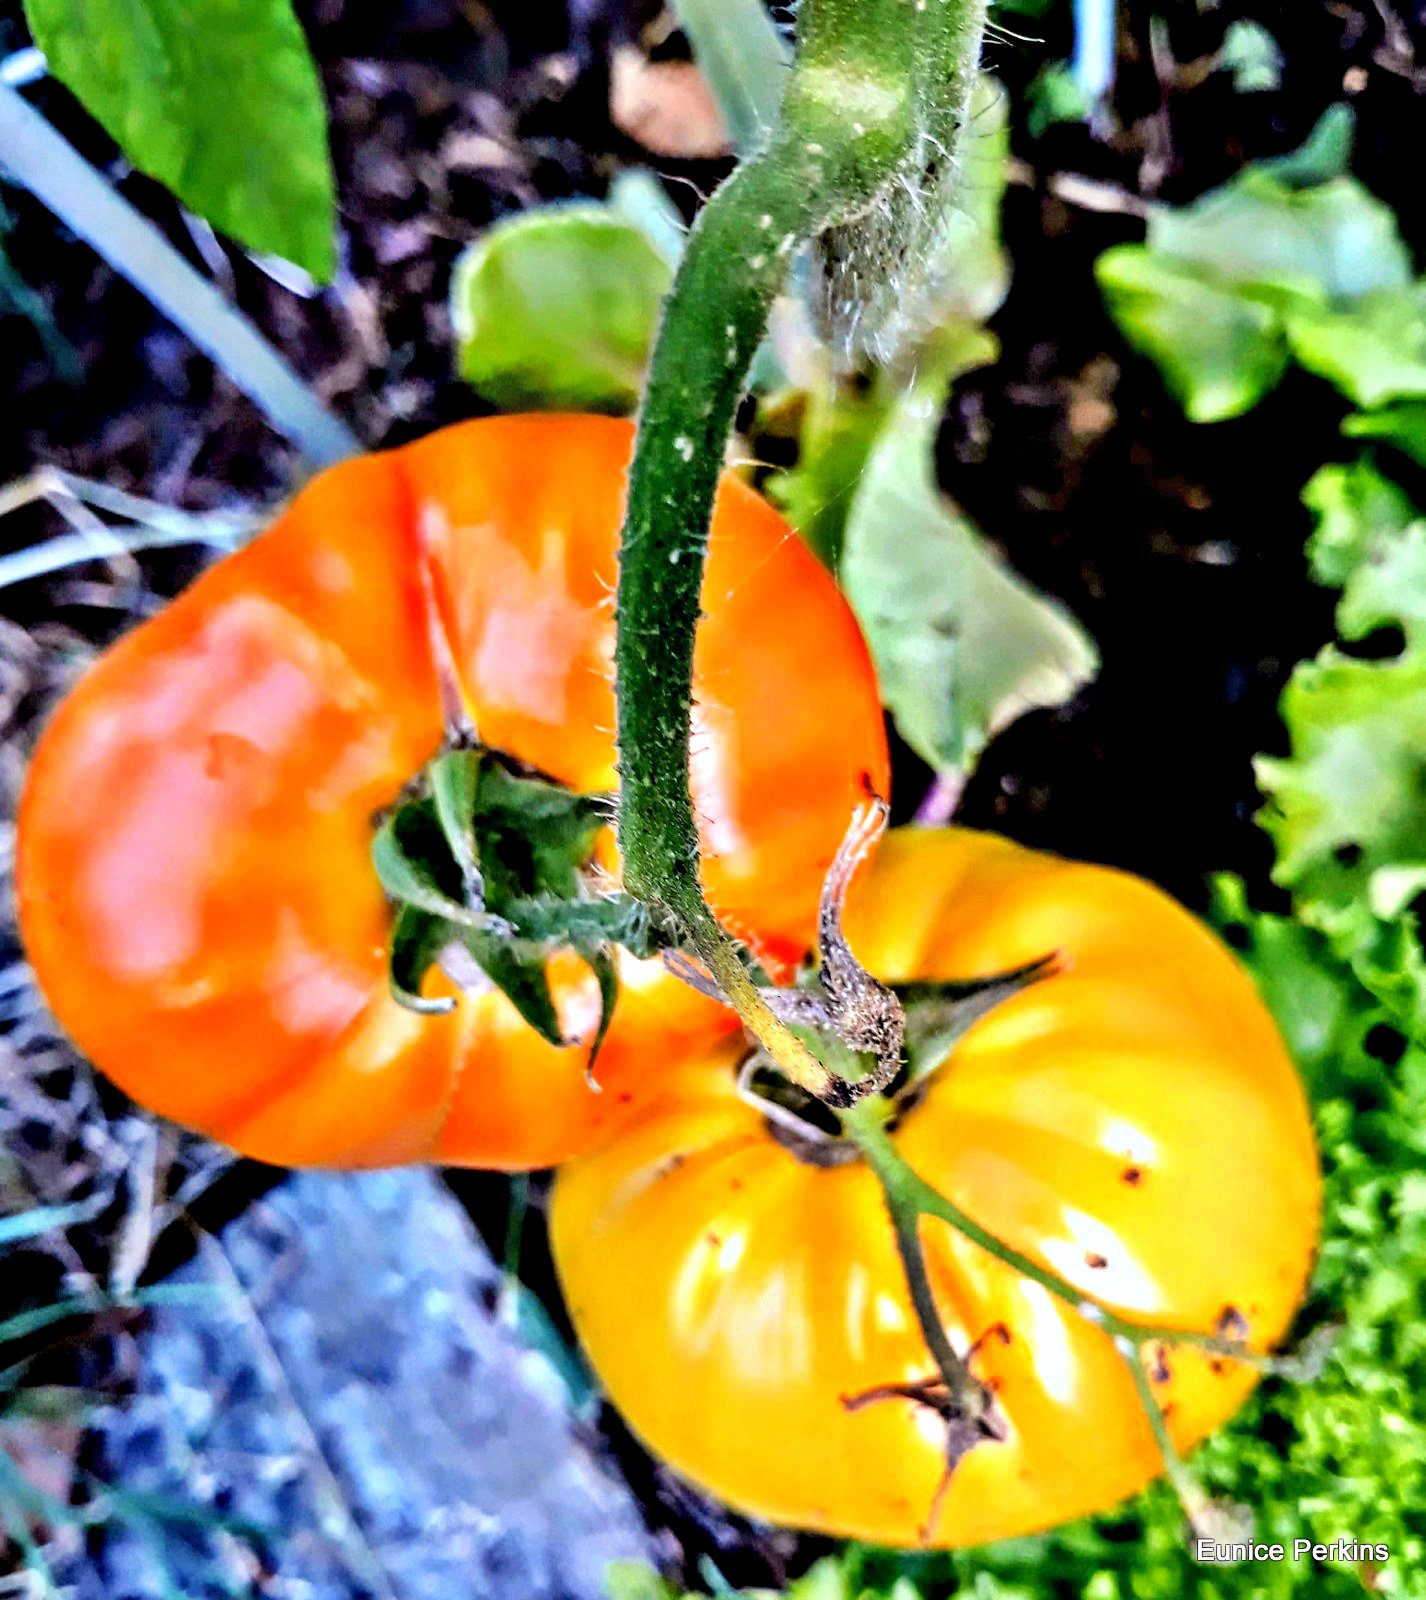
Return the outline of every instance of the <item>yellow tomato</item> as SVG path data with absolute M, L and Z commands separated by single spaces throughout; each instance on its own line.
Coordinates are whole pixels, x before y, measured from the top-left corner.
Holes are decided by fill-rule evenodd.
M 1117 872 L 1038 854 L 991 836 L 954 828 L 894 832 L 853 891 L 846 926 L 858 956 L 888 983 L 985 977 L 1060 951 L 1059 971 L 1007 1000 L 971 1029 L 894 1130 L 899 1153 L 928 1181 L 999 1237 L 1108 1307 L 1140 1321 L 1211 1333 L 1225 1317 L 1259 1349 L 1281 1338 L 1302 1292 L 1316 1241 L 1320 1179 L 1304 1094 L 1271 1019 L 1231 955 L 1208 931 L 1151 885 Z M 944 1465 L 945 1425 L 926 1407 L 898 1398 L 847 1409 L 844 1400 L 878 1386 L 934 1378 L 875 1177 L 862 1162 L 818 1167 L 794 1155 L 735 1090 L 742 1044 L 719 1038 L 666 1073 L 661 1091 L 619 1133 L 560 1172 L 553 1197 L 553 1248 L 574 1323 L 612 1398 L 647 1444 L 690 1478 L 746 1512 L 822 1532 L 904 1545 L 920 1541 Z M 1150 1481 L 1163 1464 L 1127 1368 L 1103 1330 L 939 1221 L 922 1219 L 921 1234 L 939 1311 L 953 1341 L 992 1390 L 1009 1437 L 979 1444 L 959 1463 L 925 1543 L 955 1546 L 1027 1533 L 1115 1503 Z M 1148 1353 L 1158 1400 L 1180 1448 L 1200 1439 L 1239 1406 L 1255 1379 L 1246 1365 L 1175 1345 Z

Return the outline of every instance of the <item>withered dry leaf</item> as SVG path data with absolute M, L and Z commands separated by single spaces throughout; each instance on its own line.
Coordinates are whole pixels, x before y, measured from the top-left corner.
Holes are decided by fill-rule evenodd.
M 651 62 L 636 45 L 622 45 L 613 52 L 610 74 L 610 115 L 615 127 L 655 154 L 678 159 L 714 159 L 731 153 L 731 143 L 725 123 L 704 77 L 695 64 L 685 61 Z

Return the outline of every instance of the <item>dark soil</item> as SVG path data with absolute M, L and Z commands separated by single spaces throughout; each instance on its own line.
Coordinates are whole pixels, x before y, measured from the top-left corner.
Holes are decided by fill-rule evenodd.
M 1004 355 L 959 385 L 941 439 L 945 482 L 1022 571 L 1079 615 L 1102 647 L 1103 673 L 1067 710 L 1028 717 L 994 743 L 966 793 L 960 816 L 1034 844 L 1134 869 L 1201 905 L 1208 872 L 1235 870 L 1266 900 L 1268 851 L 1254 824 L 1253 754 L 1282 747 L 1274 703 L 1292 664 L 1330 637 L 1331 597 L 1308 582 L 1301 551 L 1308 526 L 1296 495 L 1318 464 L 1347 454 L 1337 432 L 1343 408 L 1328 387 L 1297 376 L 1245 420 L 1194 428 L 1105 318 L 1090 269 L 1106 246 L 1141 235 L 1137 199 L 1187 200 L 1228 176 L 1245 160 L 1294 148 L 1327 106 L 1347 95 L 1358 112 L 1357 173 L 1395 208 L 1418 257 L 1426 258 L 1426 208 L 1419 199 L 1426 74 L 1426 3 L 1392 13 L 1384 0 L 1229 0 L 1217 7 L 1131 0 L 1123 7 L 1121 69 L 1109 131 L 1059 126 L 1033 142 L 1016 118 L 1017 173 L 1004 220 L 1016 281 L 993 325 Z M 459 250 L 495 217 L 543 199 L 601 191 L 620 164 L 648 160 L 607 118 L 607 43 L 630 35 L 651 7 L 583 0 L 395 0 L 379 5 L 310 0 L 302 6 L 330 93 L 342 218 L 342 270 L 335 294 L 300 299 L 227 246 L 215 261 L 227 288 L 371 446 L 399 442 L 480 408 L 452 375 L 446 283 Z M 0 388 L 11 400 L 0 436 L 0 483 L 46 461 L 165 502 L 200 508 L 266 501 L 291 488 L 294 453 L 188 344 L 25 195 L 5 187 L 0 249 L 48 309 L 39 326 L 15 313 L 0 319 Z M 733 1583 L 776 1581 L 812 1559 L 817 1542 L 754 1533 L 672 1482 L 610 1418 L 608 1428 L 654 1519 L 676 1536 L 691 1579 L 705 1553 Z M 111 592 L 69 582 L 0 591 L 0 617 L 61 627 L 72 642 L 104 640 L 129 621 Z M 117 172 L 125 192 L 198 262 L 201 247 L 163 189 L 116 164 L 114 149 L 57 85 L 31 96 L 86 154 Z M 1240 15 L 1266 23 L 1287 58 L 1280 90 L 1244 96 L 1203 65 Z M 1017 100 L 1043 64 L 1069 55 L 1067 4 L 1043 21 L 1002 8 L 1004 26 L 1045 40 L 995 42 L 989 60 Z M 506 1183 L 465 1176 L 454 1182 L 497 1253 L 504 1247 Z M 719 165 L 657 162 L 685 213 L 721 174 Z M 1059 196 L 1062 174 L 1092 178 L 1121 196 L 1120 210 L 1088 210 Z M 526 1219 L 525 1277 L 555 1302 L 537 1210 Z M 155 594 L 173 593 L 194 570 L 190 557 L 145 560 Z M 898 811 L 913 809 L 928 775 L 905 750 L 898 755 Z M 39 512 L 0 527 L 4 549 L 28 543 L 51 529 Z M 270 1176 L 244 1166 L 226 1180 L 223 1204 L 240 1204 Z M 16 0 L 0 0 L 0 50 L 25 42 Z M 1154 10 L 1168 17 L 1158 51 L 1149 43 Z

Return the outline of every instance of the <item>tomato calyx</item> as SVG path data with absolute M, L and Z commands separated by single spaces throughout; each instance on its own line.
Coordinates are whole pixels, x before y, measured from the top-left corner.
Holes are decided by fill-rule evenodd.
M 923 1544 L 930 1541 L 957 1466 L 972 1449 L 983 1443 L 1003 1443 L 1009 1438 L 1009 1429 L 995 1407 L 993 1387 L 969 1375 L 969 1366 L 987 1337 L 995 1333 L 1009 1343 L 1009 1335 L 1003 1325 L 997 1325 L 974 1342 L 959 1362 L 966 1379 L 957 1393 L 943 1374 L 927 1379 L 879 1384 L 853 1395 L 841 1395 L 842 1408 L 851 1413 L 875 1403 L 905 1401 L 933 1413 L 944 1425 L 944 1465 L 920 1534 Z
M 951 1059 L 958 1044 L 975 1024 L 1016 994 L 1064 970 L 1064 960 L 1057 952 L 1004 972 L 977 979 L 901 984 L 889 989 L 904 1012 L 904 1038 L 895 1075 L 879 1090 L 879 1098 L 888 1103 L 887 1126 L 891 1129 L 921 1101 L 934 1074 Z M 772 1136 L 806 1165 L 833 1166 L 860 1159 L 856 1141 L 846 1136 L 839 1113 L 782 1076 L 765 1052 L 755 1047 L 740 1061 L 738 1081 L 739 1096 L 762 1113 Z M 844 1047 L 825 1001 L 817 989 L 809 987 L 769 992 L 769 1002 L 788 1025 L 824 1052 Z M 862 1070 L 872 1069 L 868 1058 Z
M 372 842 L 372 867 L 397 910 L 388 953 L 391 990 L 400 1004 L 425 1014 L 451 1011 L 456 997 L 424 993 L 424 979 L 438 966 L 462 988 L 491 984 L 507 996 L 530 1026 L 553 1045 L 567 1045 L 545 972 L 548 958 L 567 949 L 580 955 L 598 980 L 602 1008 L 587 1067 L 592 1070 L 609 1025 L 618 992 L 616 945 L 647 958 L 671 941 L 646 906 L 614 888 L 594 861 L 597 839 L 610 822 L 612 801 L 608 795 L 576 793 L 488 748 L 459 744 L 439 754 L 413 784 L 407 798 L 382 821 Z

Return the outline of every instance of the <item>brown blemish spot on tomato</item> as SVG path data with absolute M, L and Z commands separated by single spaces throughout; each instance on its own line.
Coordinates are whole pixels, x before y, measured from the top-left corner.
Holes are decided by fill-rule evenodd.
M 722 1239 L 717 1233 L 710 1230 L 705 1236 L 705 1240 L 710 1248 L 717 1249 L 721 1247 Z
M 1170 1401 L 1162 1405 L 1160 1409 L 1162 1417 L 1167 1421 L 1176 1409 L 1176 1402 Z
M 1108 1268 L 1108 1261 L 1106 1257 L 1096 1252 L 1088 1252 L 1085 1258 L 1087 1267 L 1094 1270 L 1102 1270 Z
M 1223 1376 L 1228 1370 L 1228 1364 L 1222 1357 L 1213 1357 L 1209 1364 L 1211 1372 L 1216 1376 Z
M 1215 1330 L 1220 1338 L 1242 1340 L 1247 1338 L 1249 1331 L 1248 1320 L 1238 1308 L 1230 1304 L 1225 1306 L 1216 1321 Z
M 744 1186 L 743 1179 L 734 1177 L 730 1181 L 730 1189 L 735 1192 L 742 1190 Z
M 619 1094 L 618 1099 L 619 1103 L 624 1104 L 632 1103 L 634 1096 L 633 1091 L 624 1091 Z
M 1141 1167 L 1130 1165 L 1121 1172 L 1121 1180 L 1130 1186 L 1137 1186 L 1142 1180 L 1144 1175 Z
M 1153 1365 L 1149 1375 L 1152 1381 L 1156 1383 L 1166 1383 L 1172 1378 L 1172 1371 L 1168 1363 L 1166 1346 L 1162 1344 L 1155 1345 Z
M 681 1152 L 674 1152 L 660 1162 L 655 1172 L 655 1180 L 663 1180 L 678 1170 L 685 1164 L 686 1156 Z

